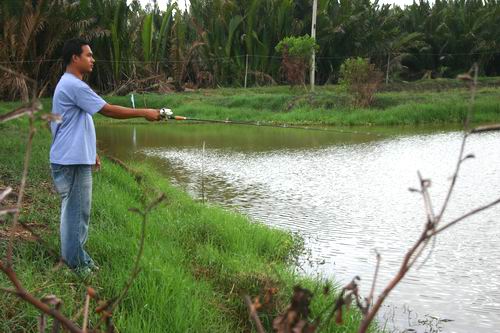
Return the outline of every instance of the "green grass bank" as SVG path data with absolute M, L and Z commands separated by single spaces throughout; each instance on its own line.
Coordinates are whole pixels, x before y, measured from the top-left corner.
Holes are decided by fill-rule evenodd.
M 242 298 L 244 294 L 255 296 L 271 287 L 278 288 L 279 292 L 263 320 L 266 327 L 270 327 L 269 318 L 287 306 L 294 284 L 300 284 L 316 291 L 312 309 L 321 309 L 332 301 L 332 296 L 323 296 L 321 290 L 325 283 L 297 275 L 294 268 L 295 258 L 301 250 L 301 240 L 289 234 L 254 222 L 241 215 L 195 201 L 182 191 L 172 186 L 154 170 L 140 162 L 131 166 L 145 176 L 140 183 L 122 167 L 104 158 L 102 170 L 94 175 L 93 205 L 88 249 L 102 269 L 91 282 L 104 299 L 115 297 L 128 279 L 139 244 L 141 224 L 139 216 L 127 209 L 141 206 L 140 202 L 153 200 L 160 192 L 166 193 L 167 200 L 149 215 L 144 255 L 140 265 L 142 269 L 129 292 L 114 315 L 114 320 L 121 332 L 247 332 L 252 330 Z M 41 122 L 35 137 L 25 201 L 20 219 L 41 234 L 47 245 L 41 245 L 22 232 L 16 239 L 14 257 L 15 269 L 25 288 L 39 297 L 54 293 L 64 301 L 63 313 L 75 315 L 84 305 L 85 286 L 65 268 L 55 269 L 57 259 L 48 249 L 58 252 L 59 200 L 52 187 L 48 161 L 50 134 Z M 10 185 L 17 189 L 20 183 L 23 156 L 27 139 L 27 119 L 19 119 L 0 125 L 2 140 L 0 151 L 0 189 Z M 38 313 L 35 308 L 5 292 L 0 299 L 0 332 L 36 332 Z M 348 311 L 344 325 L 329 328 L 323 332 L 355 332 L 360 315 L 353 311 Z M 6 245 L 5 232 L 12 219 L 0 220 L 0 253 L 4 256 Z M 0 287 L 11 287 L 5 276 L 0 273 Z M 92 314 L 91 323 L 98 319 Z
M 459 125 L 463 123 L 468 107 L 470 93 L 461 81 L 448 79 L 436 79 L 405 83 L 392 84 L 385 86 L 376 94 L 374 104 L 369 108 L 353 108 L 351 98 L 339 85 L 318 86 L 314 94 L 306 93 L 304 89 L 285 86 L 278 86 L 255 88 L 226 88 L 177 93 L 161 94 L 134 94 L 136 107 L 149 107 L 154 108 L 169 107 L 178 115 L 206 119 L 260 122 L 270 124 L 311 125 L 350 126 L 402 126 L 439 125 Z M 477 124 L 495 123 L 500 121 L 500 78 L 480 78 L 474 106 L 475 114 L 473 122 Z M 105 96 L 107 102 L 132 107 L 130 95 L 124 96 Z M 5 111 L 20 103 L 0 103 L 0 112 Z M 51 99 L 43 99 L 45 110 L 51 110 Z M 115 121 L 104 117 L 95 117 L 98 122 Z M 134 119 L 126 122 L 141 122 L 144 120 Z
M 469 105 L 470 93 L 458 80 L 429 80 L 432 82 L 425 81 L 390 87 L 376 94 L 374 104 L 369 108 L 357 108 L 352 106 L 352 98 L 339 86 L 317 86 L 315 94 L 309 94 L 299 88 L 292 89 L 284 86 L 242 89 L 236 88 L 205 90 L 164 95 L 152 94 L 135 94 L 136 107 L 171 107 L 176 114 L 196 118 L 259 122 L 276 124 L 348 126 L 391 126 L 450 125 L 463 123 Z M 493 80 L 488 78 L 480 82 L 475 101 L 475 123 L 488 123 L 500 121 L 500 84 L 495 85 Z M 131 106 L 130 95 L 126 96 L 110 96 L 106 99 L 112 103 Z

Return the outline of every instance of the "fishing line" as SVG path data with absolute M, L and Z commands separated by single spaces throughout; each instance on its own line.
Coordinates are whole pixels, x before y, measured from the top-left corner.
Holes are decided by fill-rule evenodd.
M 242 121 L 235 121 L 227 119 L 223 120 L 205 119 L 188 117 L 182 116 L 178 116 L 174 115 L 172 109 L 162 108 L 160 112 L 161 117 L 166 120 L 188 121 L 223 124 L 242 125 L 259 127 L 284 128 L 302 130 L 316 131 L 327 132 L 333 132 L 342 134 L 346 134 L 367 135 L 379 137 L 384 137 L 384 135 L 377 133 L 362 131 L 327 128 L 317 127 L 297 126 L 284 124 L 282 125 L 271 124 L 258 122 Z

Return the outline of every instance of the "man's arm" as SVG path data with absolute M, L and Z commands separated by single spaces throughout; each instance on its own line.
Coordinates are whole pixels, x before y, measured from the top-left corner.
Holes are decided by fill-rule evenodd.
M 131 118 L 142 117 L 149 121 L 157 121 L 161 119 L 160 114 L 160 110 L 156 109 L 135 109 L 109 104 L 105 104 L 99 112 L 100 113 L 105 116 L 117 119 L 127 119 Z

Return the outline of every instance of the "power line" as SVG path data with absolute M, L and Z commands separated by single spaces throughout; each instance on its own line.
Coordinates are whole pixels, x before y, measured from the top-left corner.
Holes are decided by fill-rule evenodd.
M 206 57 L 202 59 L 192 59 L 188 61 L 184 60 L 172 60 L 168 58 L 164 58 L 154 61 L 136 60 L 138 59 L 128 60 L 118 60 L 118 61 L 107 59 L 96 59 L 96 63 L 129 63 L 136 64 L 181 63 L 203 63 L 213 61 L 230 61 L 239 58 L 243 58 L 247 57 L 252 58 L 283 59 L 282 56 L 253 55 L 249 54 L 247 55 L 238 55 L 226 57 Z M 489 52 L 481 52 L 459 53 L 415 53 L 399 52 L 373 53 L 369 55 L 350 55 L 328 56 L 319 56 L 315 59 L 321 60 L 342 59 L 346 59 L 352 57 L 361 57 L 390 54 L 396 56 L 396 55 L 423 56 L 427 55 L 442 56 L 463 56 L 486 55 L 500 55 L 500 51 L 493 51 Z M 0 64 L 47 63 L 54 63 L 62 61 L 62 59 L 45 59 L 41 60 L 22 60 L 0 61 Z

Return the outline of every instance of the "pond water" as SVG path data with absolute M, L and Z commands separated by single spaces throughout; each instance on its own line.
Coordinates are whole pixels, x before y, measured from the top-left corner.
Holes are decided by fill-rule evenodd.
M 382 137 L 370 135 L 230 125 L 98 125 L 97 130 L 99 146 L 122 160 L 147 159 L 161 167 L 171 182 L 183 188 L 193 196 L 243 213 L 265 224 L 298 233 L 303 236 L 309 253 L 302 266 L 307 273 L 334 278 L 343 285 L 357 275 L 362 277 L 362 293 L 368 293 L 375 266 L 375 248 L 382 257 L 377 289 L 381 290 L 397 270 L 406 251 L 415 242 L 425 223 L 425 214 L 421 197 L 408 191 L 409 187 L 419 188 L 417 171 L 433 181 L 430 190 L 436 208 L 441 206 L 457 160 L 462 134 L 454 130 L 396 128 Z M 411 271 L 389 297 L 378 321 L 392 330 L 414 332 L 500 332 L 500 206 L 496 206 L 462 222 L 439 235 L 425 264 Z M 500 197 L 500 133 L 487 133 L 470 136 L 465 152 L 477 156 L 465 163 L 444 219 L 448 221 Z M 201 147 L 204 141 L 206 146 L 204 155 Z

